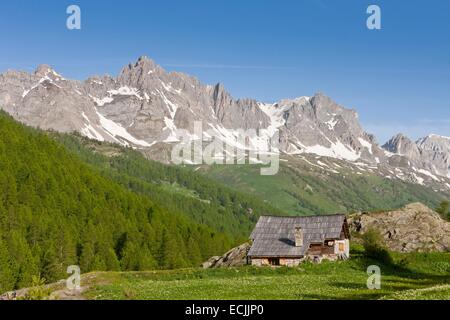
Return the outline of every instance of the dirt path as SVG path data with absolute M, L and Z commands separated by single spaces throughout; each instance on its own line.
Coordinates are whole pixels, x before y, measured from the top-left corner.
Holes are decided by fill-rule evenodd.
M 82 276 L 81 287 L 80 289 L 71 290 L 67 288 L 66 284 L 66 280 L 61 280 L 55 283 L 49 284 L 42 287 L 43 291 L 48 290 L 51 294 L 45 299 L 52 300 L 88 300 L 83 295 L 97 279 L 97 274 L 87 274 Z M 28 299 L 27 296 L 28 293 L 31 288 L 25 288 L 14 291 L 11 291 L 0 295 L 0 300 L 15 300 Z

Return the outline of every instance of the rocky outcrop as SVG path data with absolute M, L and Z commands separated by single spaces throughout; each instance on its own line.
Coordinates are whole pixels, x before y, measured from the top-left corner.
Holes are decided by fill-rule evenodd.
M 361 213 L 353 215 L 348 219 L 352 233 L 362 234 L 369 229 L 374 229 L 382 234 L 385 243 L 390 250 L 401 252 L 411 252 L 450 251 L 450 223 L 444 220 L 435 211 L 420 203 L 412 203 L 398 210 L 386 212 L 366 213 Z
M 232 249 L 226 253 L 222 256 L 216 256 L 211 258 L 207 261 L 202 264 L 202 268 L 208 268 L 231 267 L 235 267 L 242 266 L 247 264 L 247 254 L 251 246 L 251 243 L 246 243 Z

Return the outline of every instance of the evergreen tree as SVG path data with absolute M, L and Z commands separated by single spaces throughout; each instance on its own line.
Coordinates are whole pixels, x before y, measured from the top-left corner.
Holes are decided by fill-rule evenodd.
M 10 259 L 9 253 L 6 246 L 6 244 L 0 237 L 0 292 L 6 292 L 14 289 L 16 280 L 14 275 L 13 266 Z
M 450 202 L 448 201 L 442 201 L 440 205 L 436 210 L 443 218 L 449 220 L 450 222 L 450 210 L 449 212 Z
M 197 241 L 191 236 L 190 236 L 187 243 L 187 255 L 190 259 L 192 265 L 194 266 L 198 266 L 202 263 L 204 259 L 202 258 L 200 249 Z
M 31 283 L 33 276 L 39 274 L 38 258 L 33 256 L 28 244 L 25 239 L 21 234 L 14 230 L 10 235 L 9 244 L 9 253 L 12 260 L 13 270 L 15 271 L 16 287 L 20 288 L 25 287 Z
M 184 260 L 182 256 L 182 252 L 178 246 L 177 247 L 177 242 L 176 235 L 166 230 L 164 230 L 160 248 L 160 266 L 164 269 L 168 269 L 181 268 L 186 266 L 186 262 Z
M 81 272 L 87 272 L 93 270 L 94 263 L 95 257 L 95 251 L 94 246 L 91 242 L 87 242 L 82 245 L 81 253 L 79 261 Z

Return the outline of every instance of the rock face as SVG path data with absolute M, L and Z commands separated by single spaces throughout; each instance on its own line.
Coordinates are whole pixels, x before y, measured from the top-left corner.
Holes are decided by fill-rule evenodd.
M 429 169 L 436 172 L 441 175 L 446 176 L 450 178 L 450 138 L 442 136 L 436 135 L 430 135 L 426 137 L 418 140 L 416 143 L 421 151 L 423 159 L 423 164 L 428 165 Z
M 386 150 L 392 153 L 405 156 L 414 161 L 418 161 L 420 158 L 420 151 L 418 146 L 406 136 L 402 134 L 398 134 L 392 138 L 385 144 L 382 147 Z
M 365 132 L 360 125 L 357 112 L 339 105 L 330 98 L 320 93 L 313 96 L 282 100 L 273 104 L 262 103 L 252 99 L 234 99 L 221 84 L 205 85 L 192 76 L 176 72 L 167 72 L 148 57 L 141 57 L 135 62 L 125 66 L 117 77 L 105 76 L 94 76 L 82 82 L 66 79 L 46 64 L 39 66 L 34 73 L 11 71 L 0 74 L 0 107 L 21 122 L 36 127 L 64 132 L 76 131 L 89 138 L 101 141 L 107 141 L 133 147 L 142 151 L 146 156 L 161 161 L 170 162 L 170 149 L 180 140 L 177 129 L 188 130 L 190 140 L 199 139 L 194 133 L 194 122 L 202 122 L 203 138 L 210 136 L 208 129 L 224 144 L 243 150 L 261 150 L 271 138 L 279 142 L 279 151 L 283 154 L 294 156 L 311 154 L 365 166 L 377 170 L 377 174 L 390 179 L 400 179 L 410 182 L 431 186 L 440 191 L 450 192 L 450 138 L 430 136 L 413 143 L 405 136 L 397 136 L 381 148 L 371 134 Z M 243 144 L 236 141 L 243 130 L 251 130 L 260 136 L 249 136 Z
M 216 256 L 211 258 L 207 261 L 202 264 L 202 268 L 208 268 L 231 267 L 235 267 L 242 266 L 247 264 L 247 254 L 251 246 L 250 243 L 246 243 L 232 249 L 226 253 L 222 256 Z
M 419 172 L 433 174 L 450 178 L 450 138 L 437 135 L 430 135 L 414 142 L 402 134 L 398 134 L 389 140 L 383 147 L 383 148 L 391 153 L 390 157 L 390 161 L 392 165 L 402 166 L 401 165 L 403 159 L 403 164 L 413 168 L 414 171 Z
M 328 97 L 320 93 L 310 98 L 304 97 L 292 100 L 284 100 L 271 107 L 266 105 L 267 114 L 271 114 L 273 126 L 280 128 L 281 144 L 281 149 L 290 154 L 311 153 L 329 157 L 353 161 L 359 160 L 374 164 L 378 163 L 385 157 L 384 153 L 377 144 L 373 136 L 364 132 L 359 124 L 357 111 L 347 109 L 337 104 Z M 278 110 L 278 114 L 274 114 L 273 110 Z
M 444 220 L 435 212 L 426 206 L 420 203 L 414 203 L 408 205 L 401 209 L 389 212 L 369 213 L 357 214 L 348 218 L 352 233 L 363 233 L 369 229 L 373 228 L 381 233 L 388 248 L 394 251 L 403 252 L 407 252 L 450 251 L 450 223 Z

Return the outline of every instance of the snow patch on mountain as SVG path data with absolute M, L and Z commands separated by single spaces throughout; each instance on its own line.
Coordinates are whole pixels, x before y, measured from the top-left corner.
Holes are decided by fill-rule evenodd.
M 334 130 L 335 126 L 338 122 L 338 120 L 334 118 L 334 115 L 333 118 L 326 122 L 325 122 L 330 130 Z
M 163 142 L 169 143 L 178 142 L 179 142 L 179 140 L 176 133 L 177 128 L 174 123 L 174 120 L 167 117 L 165 117 L 164 120 L 165 125 L 166 125 L 163 131 L 169 130 L 170 131 L 169 135 Z
M 94 97 L 91 95 L 90 94 L 91 99 L 95 102 L 97 106 L 104 106 L 104 105 L 112 102 L 115 100 L 111 97 L 105 97 L 101 99 Z
M 266 104 L 260 103 L 259 108 L 268 116 L 270 120 L 270 124 L 268 128 L 265 129 L 267 133 L 269 136 L 273 136 L 280 127 L 284 125 L 285 121 L 283 117 L 284 112 L 286 111 L 288 107 L 284 106 L 280 107 L 274 104 Z
M 46 75 L 40 79 L 37 84 L 30 88 L 31 89 L 25 90 L 22 94 L 22 98 L 24 98 L 32 91 L 38 87 L 42 84 L 47 81 L 60 88 L 61 88 L 59 85 L 55 84 L 51 78 L 47 75 Z
M 91 122 L 84 112 L 82 112 L 82 116 L 87 122 L 83 128 L 81 130 L 81 134 L 82 134 L 87 137 L 94 140 L 103 141 L 105 140 L 103 136 L 91 125 Z
M 418 169 L 417 171 L 429 177 L 438 182 L 440 182 L 440 179 L 439 179 L 434 175 L 430 172 L 426 170 L 422 169 Z
M 329 157 L 351 161 L 355 161 L 360 158 L 361 154 L 356 152 L 343 144 L 339 141 L 336 143 L 332 143 L 330 147 L 326 147 L 321 145 L 307 146 L 303 149 L 305 153 L 312 153 L 321 156 Z
M 127 86 L 124 86 L 117 89 L 109 90 L 108 93 L 112 96 L 118 95 L 129 96 L 135 96 L 139 99 L 142 100 L 142 98 L 139 94 L 139 90 L 135 88 L 131 88 Z
M 124 139 L 136 145 L 144 147 L 150 147 L 151 145 L 145 141 L 143 140 L 137 139 L 131 135 L 128 131 L 119 124 L 113 121 L 108 119 L 101 114 L 96 110 L 96 112 L 99 118 L 100 123 L 103 129 L 117 139 L 117 137 L 123 138 Z M 129 145 L 127 144 L 129 143 L 125 142 L 120 143 L 122 144 Z
M 171 92 L 177 94 L 181 94 L 182 92 L 182 90 L 180 89 L 175 89 L 173 88 L 171 83 L 167 84 L 161 80 L 160 79 L 161 84 L 164 88 L 166 91 Z
M 372 148 L 372 144 L 366 140 L 360 137 L 359 136 L 358 140 L 361 144 L 361 145 L 369 150 L 370 154 L 373 154 Z
M 162 98 L 168 109 L 172 119 L 174 119 L 176 113 L 179 108 L 179 106 L 168 99 L 164 93 L 159 90 L 157 90 L 157 91 Z

